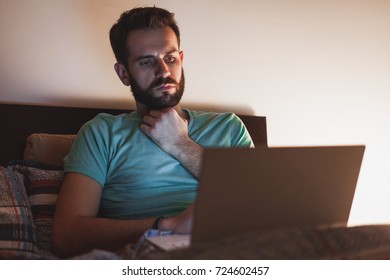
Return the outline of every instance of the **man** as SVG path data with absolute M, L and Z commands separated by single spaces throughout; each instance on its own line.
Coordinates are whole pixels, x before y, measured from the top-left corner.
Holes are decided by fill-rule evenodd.
M 184 91 L 183 53 L 180 49 L 180 36 L 179 29 L 172 14 L 166 10 L 154 7 L 134 9 L 124 13 L 110 31 L 110 40 L 117 62 L 114 67 L 119 78 L 125 86 L 130 86 L 136 102 L 136 112 L 114 116 L 102 113 L 83 126 L 71 151 L 65 160 L 65 175 L 58 201 L 53 228 L 53 248 L 58 255 L 65 257 L 96 249 L 116 250 L 129 243 L 135 242 L 147 230 L 152 228 L 182 233 L 190 233 L 192 224 L 192 206 L 195 199 L 201 162 L 202 148 L 209 146 L 238 146 L 249 147 L 254 145 L 243 123 L 232 113 L 221 114 L 205 112 L 199 112 L 182 109 L 179 104 Z

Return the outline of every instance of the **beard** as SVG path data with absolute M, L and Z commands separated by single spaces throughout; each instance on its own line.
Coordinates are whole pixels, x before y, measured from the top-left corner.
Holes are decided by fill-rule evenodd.
M 182 68 L 182 74 L 179 83 L 173 79 L 169 77 L 165 78 L 159 78 L 155 80 L 151 83 L 147 89 L 142 89 L 134 78 L 130 75 L 129 79 L 131 90 L 136 101 L 142 104 L 151 109 L 159 110 L 176 106 L 180 101 L 183 95 L 185 86 L 185 81 L 184 72 Z M 153 89 L 164 84 L 171 84 L 175 85 L 176 89 L 173 93 L 166 92 L 162 92 L 161 96 L 154 96 Z

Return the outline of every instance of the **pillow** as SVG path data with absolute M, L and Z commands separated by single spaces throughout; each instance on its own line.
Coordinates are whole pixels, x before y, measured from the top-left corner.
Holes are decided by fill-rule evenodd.
M 63 170 L 48 170 L 21 164 L 14 166 L 14 169 L 25 175 L 26 179 L 25 185 L 33 217 L 33 219 L 37 229 L 37 240 L 40 251 L 40 253 L 46 256 L 52 257 L 54 256 L 51 250 L 51 232 L 53 220 L 55 212 L 56 203 L 62 182 L 63 178 Z
M 6 259 L 25 258 L 33 258 L 34 254 L 39 254 L 39 250 L 37 244 L 37 238 L 32 214 L 26 192 L 25 188 L 23 175 L 11 168 L 7 168 L 0 166 L 0 258 Z
M 39 133 L 35 133 L 30 135 L 27 139 L 26 146 L 24 153 L 24 159 L 38 162 L 59 167 L 63 167 L 63 159 L 68 153 L 77 135 L 49 134 Z
M 51 219 L 54 217 L 56 203 L 62 182 L 63 176 L 63 171 L 59 170 L 49 170 L 43 169 L 27 166 L 17 165 L 13 168 L 19 172 L 25 175 L 26 179 L 25 187 L 26 187 L 28 197 L 34 220 Z

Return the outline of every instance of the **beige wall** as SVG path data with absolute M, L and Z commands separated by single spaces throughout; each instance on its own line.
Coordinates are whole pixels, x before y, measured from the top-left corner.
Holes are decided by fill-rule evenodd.
M 247 0 L 239 1 L 209 0 L 183 1 L 175 0 L 135 1 L 113 0 L 0 0 L 0 102 L 122 108 L 133 106 L 131 94 L 118 80 L 113 70 L 114 58 L 109 45 L 108 30 L 121 12 L 134 6 L 154 5 L 165 7 L 175 12 L 182 31 L 182 48 L 185 52 L 186 92 L 183 102 L 190 107 L 206 106 L 218 110 L 226 108 L 237 112 L 267 116 L 270 146 L 289 145 L 366 144 L 367 148 L 350 220 L 352 224 L 390 222 L 390 0 Z

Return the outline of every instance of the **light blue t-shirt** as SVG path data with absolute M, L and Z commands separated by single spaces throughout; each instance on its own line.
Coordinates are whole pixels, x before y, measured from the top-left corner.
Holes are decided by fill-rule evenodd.
M 174 215 L 182 211 L 195 201 L 198 181 L 174 158 L 163 151 L 148 137 L 139 128 L 143 118 L 135 111 L 131 113 L 115 116 L 101 113 L 82 127 L 72 148 L 65 160 L 64 171 L 81 173 L 90 177 L 97 181 L 103 187 L 99 216 L 113 218 L 137 219 L 167 215 Z M 252 147 L 253 143 L 247 130 L 240 119 L 232 113 L 218 113 L 191 111 L 186 110 L 190 117 L 188 130 L 190 138 L 203 147 Z

